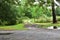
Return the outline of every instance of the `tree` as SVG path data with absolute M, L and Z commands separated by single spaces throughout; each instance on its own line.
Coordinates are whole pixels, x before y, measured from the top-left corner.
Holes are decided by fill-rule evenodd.
M 17 11 L 15 8 L 17 7 L 13 5 L 18 5 L 15 3 L 19 1 L 15 0 L 1 0 L 0 3 L 0 20 L 1 20 L 0 24 L 3 25 L 8 24 L 12 24 L 10 25 L 16 24 L 17 16 L 18 16 Z
M 56 23 L 57 22 L 56 17 L 55 10 L 54 6 L 55 8 L 54 4 L 54 0 L 52 0 L 52 13 L 53 19 L 53 23 Z

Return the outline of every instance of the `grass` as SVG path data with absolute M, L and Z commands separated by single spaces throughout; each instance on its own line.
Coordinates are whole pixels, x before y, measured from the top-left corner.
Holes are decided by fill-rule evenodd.
M 5 26 L 0 26 L 0 30 L 24 30 L 28 29 L 24 27 L 24 24 L 17 24 L 17 25 Z M 52 22 L 40 23 L 35 23 L 40 25 L 39 28 L 46 28 L 52 26 L 56 26 L 60 27 L 60 16 L 57 16 L 58 21 L 57 19 L 58 23 L 54 24 L 52 24 Z M 34 23 L 34 19 L 28 19 L 31 20 L 32 23 Z M 27 19 L 27 23 L 30 23 L 28 21 Z M 52 18 L 51 16 L 50 19 Z
M 44 17 L 42 21 L 42 18 L 38 18 L 40 19 L 36 22 L 34 22 L 34 19 L 33 18 L 28 20 L 26 18 L 27 21 L 26 22 L 29 23 L 28 21 L 30 20 L 31 20 L 31 23 L 34 23 L 41 25 L 40 27 L 42 28 L 46 28 L 52 26 L 56 26 L 60 27 L 60 16 L 57 16 L 57 23 L 55 24 L 52 23 L 52 17 L 48 17 L 45 22 L 45 18 Z M 36 18 L 35 20 L 37 20 Z
M 17 24 L 17 25 L 5 26 L 0 26 L 0 30 L 10 30 L 8 31 L 15 30 L 26 30 L 28 29 L 24 27 L 24 24 Z M 34 24 L 39 24 L 40 25 L 39 28 L 46 28 L 52 26 L 59 26 L 60 28 L 60 23 L 53 24 L 51 23 L 36 23 Z
M 25 29 L 23 24 L 17 24 L 17 25 L 5 26 L 0 26 L 0 30 L 25 30 L 26 28 Z
M 60 27 L 60 23 L 52 24 L 54 23 L 35 23 L 41 25 L 39 28 L 46 28 L 52 26 L 56 26 Z

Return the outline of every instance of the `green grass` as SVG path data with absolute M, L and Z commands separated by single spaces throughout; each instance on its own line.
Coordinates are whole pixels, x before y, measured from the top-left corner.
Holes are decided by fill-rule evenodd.
M 5 26 L 0 26 L 0 30 L 25 30 L 26 28 L 25 29 L 23 24 L 17 24 L 17 25 Z
M 11 25 L 11 26 L 0 26 L 0 30 L 26 30 L 27 28 L 24 27 L 24 24 Z M 58 20 L 57 21 L 58 23 L 55 24 L 52 24 L 52 21 L 51 22 L 46 22 L 46 23 L 35 23 L 40 25 L 39 28 L 46 28 L 51 26 L 57 26 L 60 27 L 60 16 L 57 16 L 57 18 Z M 28 19 L 32 21 L 32 23 L 34 24 L 34 19 Z M 50 19 L 53 17 L 50 17 Z M 29 22 L 26 22 L 29 23 Z M 28 21 L 28 20 L 27 21 Z
M 42 25 L 38 27 L 41 28 L 46 28 L 52 26 L 56 26 L 60 27 L 60 23 L 52 24 L 54 23 L 35 23 L 40 25 Z
M 24 27 L 24 24 L 17 24 L 17 25 L 5 26 L 0 26 L 0 30 L 10 30 L 8 31 L 15 30 L 26 30 L 28 29 Z M 34 24 L 39 24 L 40 25 L 39 28 L 46 28 L 52 26 L 59 26 L 60 28 L 60 23 L 53 24 L 51 23 L 36 23 Z

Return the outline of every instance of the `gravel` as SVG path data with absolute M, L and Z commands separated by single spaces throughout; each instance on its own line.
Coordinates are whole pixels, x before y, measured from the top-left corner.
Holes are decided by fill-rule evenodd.
M 26 30 L 20 31 L 22 30 L 16 31 L 7 31 L 9 32 L 7 33 L 11 33 L 13 34 L 4 35 L 0 35 L 0 40 L 60 40 L 60 30 L 54 29 L 33 29 L 35 30 L 32 29 L 30 30 Z M 1 34 L 3 32 L 4 33 L 8 32 L 6 31 L 0 31 Z

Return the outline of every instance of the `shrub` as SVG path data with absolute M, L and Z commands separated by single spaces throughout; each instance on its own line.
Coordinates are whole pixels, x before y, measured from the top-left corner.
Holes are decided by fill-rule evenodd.
M 58 15 L 57 17 L 57 21 L 60 21 L 60 17 Z
M 43 17 L 40 18 L 34 22 L 39 23 L 45 23 L 52 22 L 52 19 L 51 18 L 47 18 L 47 19 Z
M 56 13 L 59 17 L 60 15 L 60 7 L 57 7 L 56 9 Z

